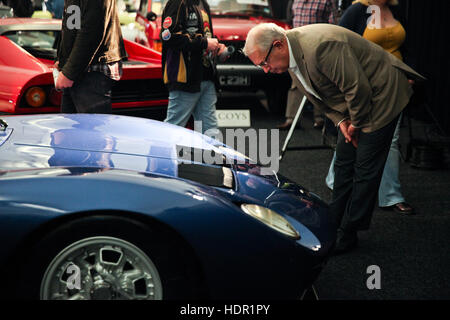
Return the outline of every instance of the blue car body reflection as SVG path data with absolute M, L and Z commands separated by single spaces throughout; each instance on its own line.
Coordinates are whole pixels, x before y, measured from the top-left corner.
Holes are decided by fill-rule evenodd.
M 74 220 L 81 216 L 110 213 L 143 219 L 166 226 L 190 247 L 203 279 L 204 290 L 209 298 L 296 298 L 315 280 L 325 264 L 335 240 L 335 227 L 329 214 L 328 207 L 321 199 L 300 185 L 278 174 L 262 175 L 258 166 L 244 161 L 244 157 L 216 140 L 190 130 L 153 120 L 113 115 L 59 114 L 2 117 L 9 127 L 0 133 L 0 243 L 0 268 L 8 268 L 10 261 L 43 236 L 47 226 Z M 243 212 L 240 204 L 255 204 L 272 210 L 285 218 L 300 235 L 299 239 L 292 239 Z M 224 164 L 216 166 L 193 161 L 180 153 L 180 147 L 211 151 L 223 156 Z M 225 183 L 221 173 L 226 171 L 231 173 L 231 180 Z

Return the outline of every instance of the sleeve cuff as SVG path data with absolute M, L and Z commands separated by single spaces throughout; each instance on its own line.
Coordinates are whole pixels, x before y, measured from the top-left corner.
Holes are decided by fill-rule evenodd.
M 345 118 L 344 118 L 337 123 L 336 126 L 338 129 L 340 125 L 343 121 L 350 119 L 347 117 Z

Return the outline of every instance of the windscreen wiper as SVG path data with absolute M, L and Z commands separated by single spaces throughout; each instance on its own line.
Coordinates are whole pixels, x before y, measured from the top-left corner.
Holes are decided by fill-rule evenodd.
M 8 125 L 4 120 L 0 119 L 0 131 L 6 131 L 6 129 L 8 126 Z

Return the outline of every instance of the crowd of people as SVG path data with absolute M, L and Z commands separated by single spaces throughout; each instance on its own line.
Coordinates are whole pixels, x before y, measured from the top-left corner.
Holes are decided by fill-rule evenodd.
M 292 0 L 288 6 L 288 16 L 294 28 L 288 31 L 272 23 L 261 23 L 249 31 L 243 52 L 254 64 L 268 73 L 289 72 L 292 79 L 286 111 L 286 121 L 278 127 L 284 129 L 290 126 L 304 95 L 312 105 L 314 112 L 314 128 L 322 128 L 325 115 L 334 123 L 338 132 L 337 145 L 326 181 L 333 193 L 330 207 L 338 226 L 336 253 L 348 252 L 357 246 L 357 231 L 369 229 L 372 214 L 377 198 L 380 207 L 392 209 L 403 214 L 410 214 L 414 211 L 402 195 L 399 174 L 400 157 L 398 143 L 402 112 L 407 105 L 412 93 L 412 84 L 424 78 L 403 62 L 405 55 L 403 48 L 406 34 L 396 0 L 355 0 L 338 19 L 342 1 L 326 0 Z M 202 123 L 202 132 L 218 129 L 215 113 L 217 97 L 214 82 L 213 58 L 227 49 L 215 36 L 209 6 L 207 0 L 169 0 L 166 4 L 161 19 L 162 60 L 163 78 L 169 92 L 169 102 L 165 122 L 185 126 L 191 116 Z M 67 28 L 63 22 L 62 35 L 58 48 L 56 89 L 63 90 L 61 112 L 111 113 L 111 89 L 114 82 L 120 80 L 122 73 L 122 61 L 126 56 L 118 16 L 116 0 L 98 1 L 85 1 L 83 24 L 80 30 Z M 16 16 L 31 16 L 33 8 L 32 0 L 0 0 L 5 4 L 11 6 Z M 55 18 L 67 19 L 63 10 L 64 4 L 69 5 L 71 0 L 46 0 L 45 5 Z M 372 5 L 376 6 L 377 10 L 367 10 Z

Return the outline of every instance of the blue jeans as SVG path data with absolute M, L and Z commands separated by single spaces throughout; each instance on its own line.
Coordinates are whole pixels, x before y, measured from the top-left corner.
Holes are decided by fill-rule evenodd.
M 388 207 L 405 201 L 401 191 L 401 187 L 399 179 L 399 168 L 400 160 L 399 141 L 401 114 L 397 123 L 386 163 L 384 169 L 380 186 L 378 192 L 378 201 L 380 207 Z M 326 179 L 326 183 L 329 188 L 333 190 L 334 182 L 334 166 L 336 158 L 336 153 L 334 153 Z
M 201 121 L 202 125 L 202 133 L 210 129 L 217 130 L 216 105 L 217 99 L 215 87 L 213 81 L 201 81 L 201 88 L 200 92 L 193 93 L 181 91 L 180 90 L 170 91 L 169 96 L 169 101 L 166 119 L 163 121 L 173 124 L 184 127 L 192 114 L 194 118 L 194 121 Z

